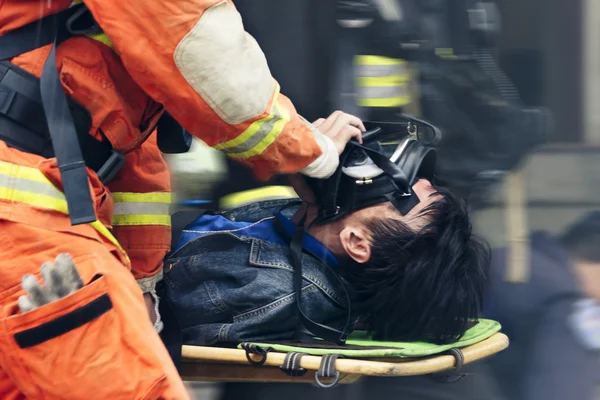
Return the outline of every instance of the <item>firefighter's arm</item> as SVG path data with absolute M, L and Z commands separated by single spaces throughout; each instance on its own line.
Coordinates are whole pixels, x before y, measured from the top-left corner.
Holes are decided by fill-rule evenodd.
M 114 207 L 112 221 L 113 233 L 130 257 L 133 274 L 144 293 L 153 291 L 157 282 L 162 278 L 162 260 L 170 249 L 171 241 L 171 222 L 169 209 L 171 200 L 170 185 L 168 170 L 156 143 L 156 136 L 154 132 L 140 147 L 126 155 L 126 162 L 117 175 L 108 185 L 113 197 Z
M 211 0 L 155 0 L 151 2 L 130 2 L 126 4 L 112 0 L 84 0 L 102 29 L 109 37 L 128 71 L 139 85 L 156 101 L 161 104 L 187 131 L 203 140 L 207 144 L 252 167 L 259 178 L 265 179 L 276 173 L 293 173 L 299 171 L 312 177 L 327 177 L 337 168 L 339 155 L 335 150 L 334 142 L 301 117 L 287 97 L 280 93 L 278 84 L 271 75 L 264 54 L 254 39 L 245 31 L 239 14 L 230 2 Z

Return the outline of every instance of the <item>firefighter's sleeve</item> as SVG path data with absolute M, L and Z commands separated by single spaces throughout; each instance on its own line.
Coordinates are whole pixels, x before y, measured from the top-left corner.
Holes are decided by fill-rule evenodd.
M 156 134 L 152 134 L 141 146 L 126 155 L 126 162 L 114 179 L 109 182 L 108 187 L 112 193 L 114 203 L 112 221 L 113 233 L 130 257 L 133 274 L 144 293 L 152 291 L 157 283 L 162 277 L 163 258 L 170 249 L 171 241 L 171 222 L 169 209 L 171 201 L 170 183 L 168 170 L 156 143 Z
M 161 104 L 187 131 L 201 139 L 210 146 L 223 151 L 231 157 L 252 167 L 259 178 L 265 179 L 274 174 L 300 172 L 312 177 L 328 177 L 336 170 L 339 160 L 333 142 L 300 116 L 289 99 L 280 93 L 279 85 L 271 75 L 264 55 L 258 44 L 244 29 L 240 15 L 231 2 L 210 0 L 159 0 L 125 3 L 113 0 L 84 0 L 100 26 L 110 39 L 131 76 L 154 100 Z

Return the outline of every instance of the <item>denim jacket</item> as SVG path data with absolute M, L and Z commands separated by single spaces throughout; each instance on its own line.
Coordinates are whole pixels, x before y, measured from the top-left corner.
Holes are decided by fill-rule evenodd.
M 244 341 L 271 341 L 292 340 L 298 321 L 293 282 L 293 268 L 291 264 L 289 246 L 247 236 L 242 228 L 236 231 L 215 231 L 192 240 L 169 257 L 165 263 L 166 300 L 170 302 L 182 327 L 184 343 L 194 345 L 212 345 L 218 343 L 238 343 Z M 303 309 L 313 321 L 341 329 L 345 322 L 347 305 L 344 289 L 332 270 L 316 258 L 305 253 L 303 257 Z M 255 203 L 221 213 L 225 217 L 231 221 L 256 222 L 269 217 L 291 200 L 276 200 Z

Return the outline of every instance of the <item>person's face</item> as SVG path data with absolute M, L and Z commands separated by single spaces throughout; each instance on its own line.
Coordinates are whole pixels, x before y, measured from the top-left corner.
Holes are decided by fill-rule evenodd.
M 416 232 L 425 226 L 429 222 L 427 215 L 420 215 L 422 210 L 441 198 L 428 180 L 421 179 L 412 186 L 413 190 L 420 200 L 417 205 L 404 216 L 389 202 L 382 203 L 356 211 L 348 216 L 343 221 L 344 227 L 339 234 L 340 241 L 346 253 L 357 262 L 361 263 L 365 263 L 371 258 L 371 236 L 366 223 L 375 219 L 395 219 L 403 222 Z
M 599 301 L 600 301 L 600 264 L 577 259 L 574 264 L 575 271 L 583 290 L 586 295 Z

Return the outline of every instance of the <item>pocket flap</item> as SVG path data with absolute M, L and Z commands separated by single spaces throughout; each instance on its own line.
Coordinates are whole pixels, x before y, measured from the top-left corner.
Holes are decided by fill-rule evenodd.
M 30 347 L 51 339 L 85 324 L 101 316 L 112 308 L 112 303 L 107 293 L 107 289 L 104 277 L 100 276 L 82 288 L 67 296 L 35 309 L 29 312 L 16 314 L 5 320 L 6 327 L 10 334 L 14 334 L 15 339 L 21 348 Z

